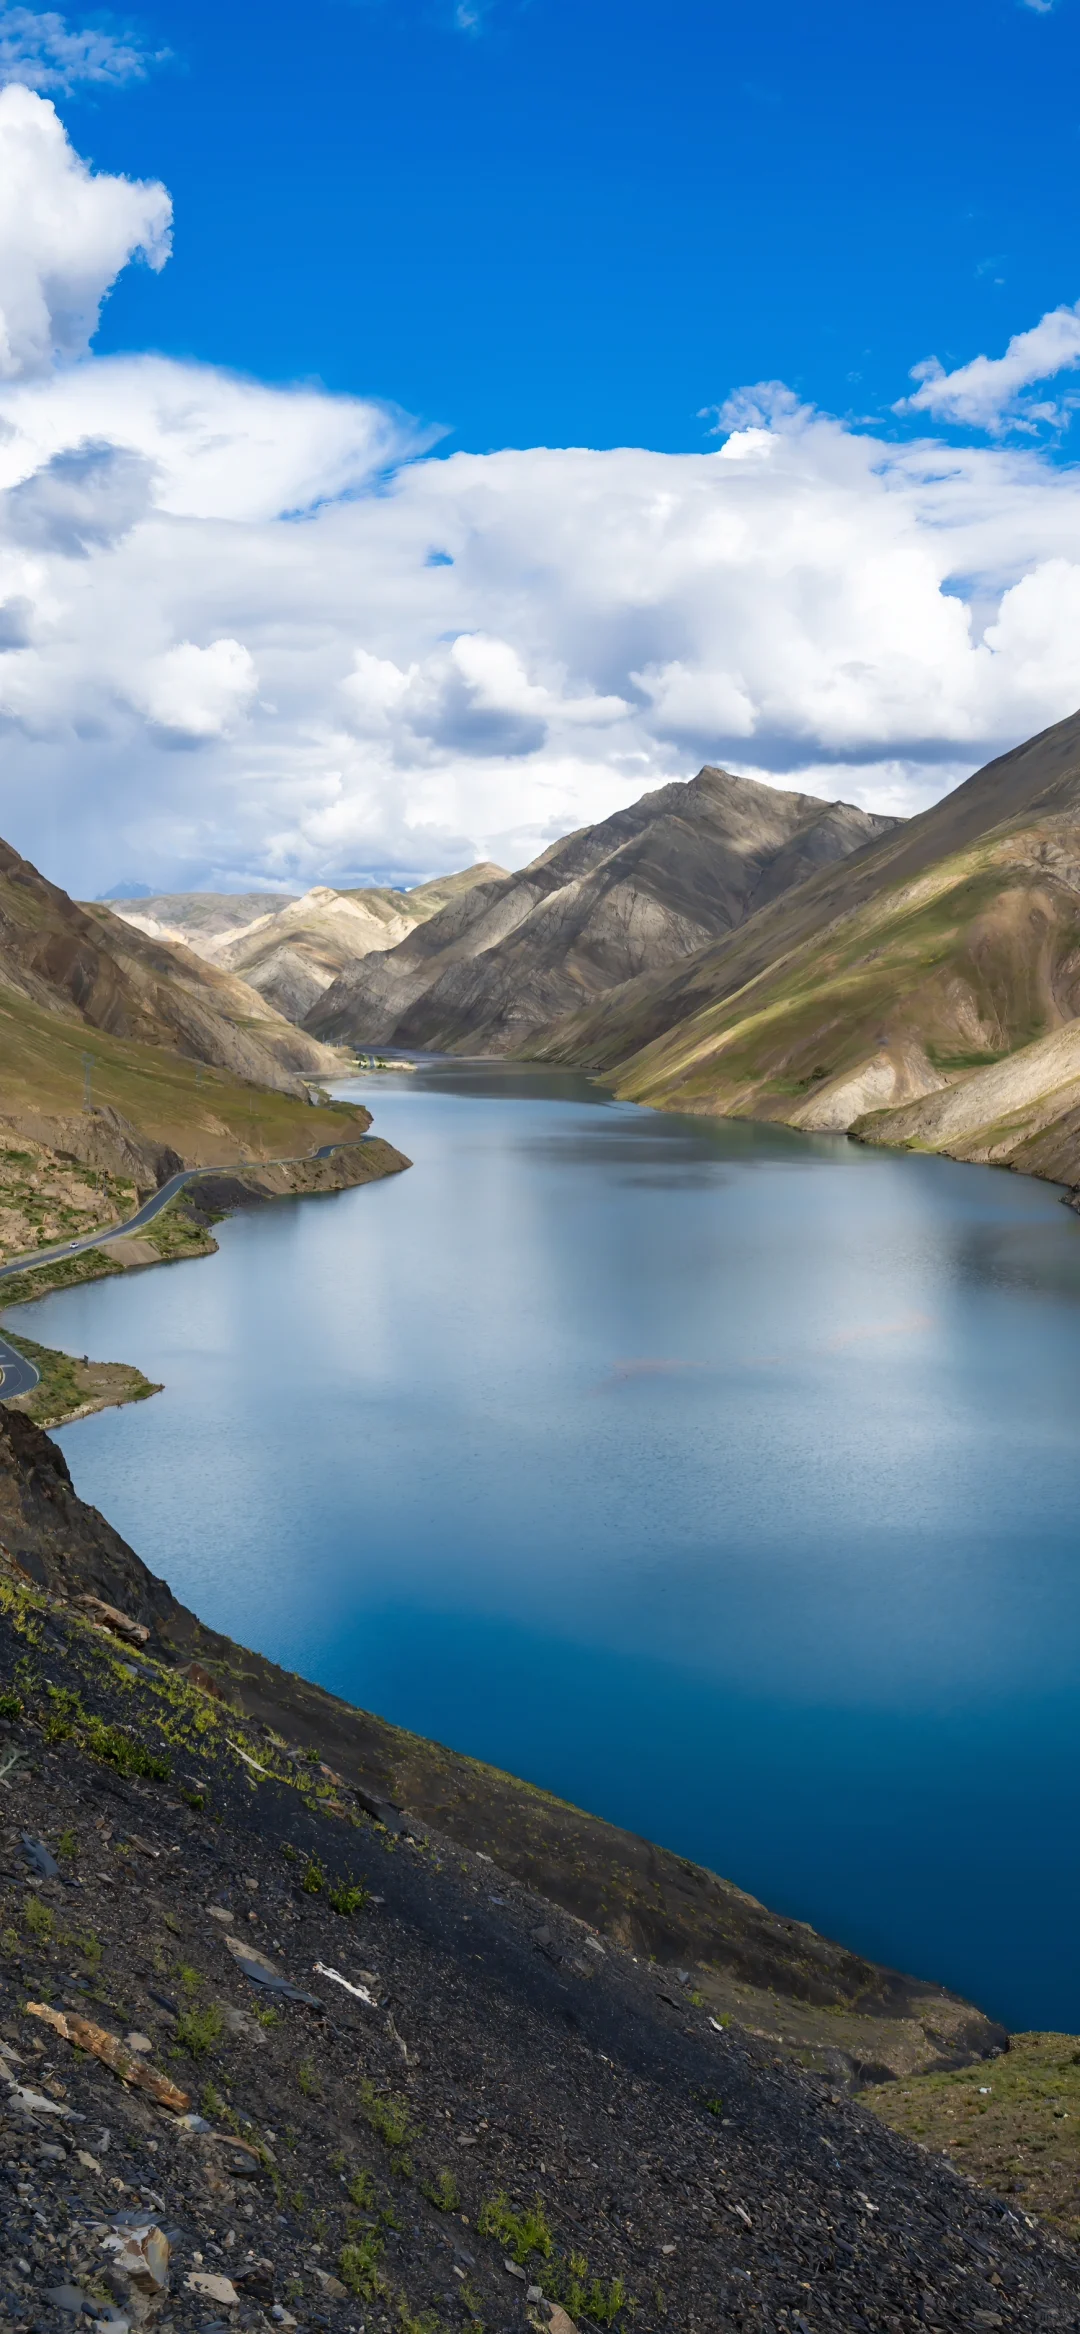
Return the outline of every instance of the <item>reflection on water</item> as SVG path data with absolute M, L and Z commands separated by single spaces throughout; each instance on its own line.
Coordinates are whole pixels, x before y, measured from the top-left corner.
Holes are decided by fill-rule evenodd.
M 709 1863 L 776 1905 L 877 1956 L 957 1985 L 1015 2024 L 1078 2025 L 1073 1943 L 1080 1907 L 1075 1778 L 1080 1769 L 1077 1378 L 1080 1361 L 1080 1224 L 1051 1189 L 1001 1173 L 861 1149 L 841 1139 L 642 1113 L 565 1074 L 433 1062 L 414 1077 L 365 1078 L 378 1129 L 416 1161 L 408 1176 L 338 1198 L 272 1208 L 222 1225 L 220 1256 L 49 1298 L 21 1318 L 34 1335 L 139 1364 L 168 1388 L 154 1403 L 77 1424 L 62 1437 L 77 1484 L 207 1619 L 397 1720 L 518 1771 Z

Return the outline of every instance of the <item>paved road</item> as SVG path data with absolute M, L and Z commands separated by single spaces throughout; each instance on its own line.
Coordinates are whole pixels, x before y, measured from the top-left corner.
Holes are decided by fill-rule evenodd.
M 367 1135 L 344 1142 L 330 1142 L 308 1153 L 295 1155 L 283 1160 L 250 1160 L 184 1170 L 171 1177 L 127 1220 L 103 1231 L 93 1232 L 0 1264 L 0 1281 L 52 1261 L 106 1245 L 110 1241 L 137 1231 L 153 1221 L 186 1184 L 204 1177 L 244 1173 L 264 1166 L 305 1163 L 331 1156 L 335 1151 L 369 1139 Z M 40 1373 L 7 1339 L 0 1335 L 0 1401 L 9 1401 L 32 1390 L 39 1381 Z

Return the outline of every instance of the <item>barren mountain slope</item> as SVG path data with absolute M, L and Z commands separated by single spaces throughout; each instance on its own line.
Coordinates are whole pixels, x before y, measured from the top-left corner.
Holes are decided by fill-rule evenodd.
M 977 774 L 946 800 L 845 867 L 821 874 L 673 974 L 628 984 L 598 1011 L 565 1019 L 535 1050 L 545 1058 L 574 1061 L 614 1073 L 620 1092 L 642 1101 L 838 1129 L 968 1077 L 1069 1022 L 1080 1009 L 1080 717 L 1074 716 Z M 1016 1105 L 1035 1107 L 1032 1081 L 1044 1076 L 1047 1096 L 1061 1083 L 1059 1055 L 1052 1047 L 1017 1074 Z M 999 1081 L 991 1118 L 1007 1108 Z M 884 1122 L 877 1120 L 874 1139 L 888 1140 Z
M 11 2328 L 49 2334 L 87 2323 L 189 2334 L 263 2334 L 270 2323 L 334 2334 L 440 2334 L 487 2327 L 494 2334 L 736 2334 L 917 2334 L 921 2328 L 1069 2329 L 1079 2321 L 1080 2260 L 1067 2244 L 734 2026 L 718 2032 L 692 1989 L 544 1901 L 543 1894 L 414 1816 L 397 1818 L 334 1766 L 309 1763 L 307 1728 L 263 1729 L 137 1639 L 124 1615 L 47 1601 L 13 1576 L 0 1584 L 0 1669 L 12 1790 L 3 1824 L 4 2047 L 0 2065 L 0 2289 Z
M 389 952 L 336 982 L 306 1019 L 310 1030 L 340 1039 L 489 1052 L 521 1049 L 536 1029 L 581 999 L 591 1000 L 639 972 L 684 958 L 822 865 L 845 858 L 896 825 L 851 807 L 766 787 L 706 766 L 691 783 L 673 782 L 598 825 L 564 838 L 518 874 L 479 887 Z
M 338 976 L 372 953 L 388 950 L 453 899 L 481 883 L 502 878 L 504 871 L 491 863 L 485 863 L 405 892 L 373 887 L 346 892 L 318 886 L 215 949 L 214 962 L 239 974 L 294 1023 L 300 1023 Z
M 303 1078 L 328 1074 L 336 1065 L 327 1051 L 297 1031 L 235 976 L 217 971 L 184 948 L 145 936 L 102 906 L 80 907 L 7 845 L 0 842 L 0 991 L 45 1013 L 217 1067 L 253 1084 L 303 1095 Z
M 293 903 L 295 894 L 280 892 L 237 894 L 195 892 L 159 895 L 143 899 L 82 904 L 108 905 L 113 913 L 149 937 L 178 941 L 213 962 L 218 951 L 256 924 Z

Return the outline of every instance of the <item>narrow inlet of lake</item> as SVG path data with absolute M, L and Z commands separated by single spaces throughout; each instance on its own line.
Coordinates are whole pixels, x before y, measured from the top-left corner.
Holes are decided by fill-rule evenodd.
M 350 1086 L 415 1164 L 407 1175 L 336 1198 L 275 1205 L 221 1224 L 218 1257 L 118 1278 L 18 1309 L 11 1322 L 70 1351 L 137 1363 L 167 1390 L 148 1404 L 79 1422 L 60 1435 L 76 1484 L 206 1621 L 387 1717 L 513 1771 L 711 1866 L 770 1903 L 879 1959 L 954 1986 L 1014 2026 L 1076 2028 L 1080 1761 L 1080 1224 L 1050 1188 L 1008 1175 L 759 1127 L 667 1117 L 615 1103 L 583 1080 L 513 1068 L 430 1063 L 413 1076 L 374 1074 Z

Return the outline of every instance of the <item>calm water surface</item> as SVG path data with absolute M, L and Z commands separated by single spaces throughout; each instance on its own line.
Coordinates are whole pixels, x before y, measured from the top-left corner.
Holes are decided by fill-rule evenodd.
M 1080 1439 L 1080 1223 L 1048 1188 L 1010 1176 L 771 1130 L 663 1117 L 613 1103 L 579 1079 L 434 1064 L 415 1076 L 365 1079 L 378 1128 L 416 1161 L 411 1174 L 338 1198 L 278 1206 L 222 1225 L 220 1256 L 47 1299 L 17 1316 L 30 1332 L 76 1351 L 136 1362 L 168 1390 L 145 1406 L 84 1421 L 61 1436 L 77 1484 L 206 1620 L 391 1718 L 504 1766 L 712 1865 L 768 1901 L 877 1957 L 953 1984 L 1017 2026 L 1080 2027 Z

